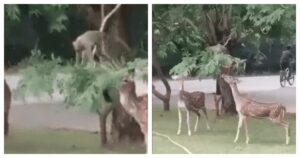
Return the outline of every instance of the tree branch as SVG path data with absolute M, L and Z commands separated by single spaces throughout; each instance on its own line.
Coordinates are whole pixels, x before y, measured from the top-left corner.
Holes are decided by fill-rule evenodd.
M 104 30 L 107 22 L 110 17 L 121 7 L 121 4 L 117 4 L 114 8 L 114 9 L 111 10 L 105 17 L 104 13 L 105 14 L 104 8 L 105 9 L 104 5 L 101 5 L 101 26 L 99 30 L 101 34 L 101 50 L 102 54 L 106 56 L 108 58 L 110 58 L 106 50 L 105 43 L 105 39 L 104 41 L 105 37 Z
M 165 96 L 158 91 L 156 90 L 154 85 L 152 85 L 152 91 L 155 96 L 161 100 L 165 100 L 167 98 Z
M 224 44 L 222 44 L 226 47 L 231 39 L 232 39 L 232 36 L 233 32 L 231 32 L 229 36 L 228 37 L 228 38 Z
M 113 9 L 109 12 L 110 13 L 106 15 L 102 21 L 100 29 L 100 32 L 103 32 L 108 19 L 121 7 L 121 4 L 117 4 L 114 9 Z
M 212 20 L 209 14 L 209 13 L 206 12 L 205 15 L 207 19 L 207 24 L 208 22 L 207 26 L 210 32 L 210 35 L 209 35 L 211 38 L 214 44 L 218 43 L 217 42 L 217 39 L 215 30 L 214 29 L 214 25 Z
M 105 5 L 103 3 L 101 6 L 101 23 L 102 25 L 105 15 Z

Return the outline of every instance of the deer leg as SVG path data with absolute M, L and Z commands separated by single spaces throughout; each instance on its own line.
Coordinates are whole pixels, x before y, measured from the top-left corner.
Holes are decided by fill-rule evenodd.
M 246 144 L 249 144 L 249 140 L 248 129 L 248 123 L 247 125 L 248 121 L 248 117 L 244 117 L 243 120 L 245 130 L 246 138 Z
M 187 114 L 187 125 L 188 131 L 188 135 L 191 136 L 190 123 L 190 112 L 187 108 L 186 110 Z
M 198 123 L 200 118 L 200 114 L 199 111 L 195 111 L 196 115 L 197 115 L 196 120 L 195 127 L 194 128 L 194 132 L 196 132 L 198 127 Z
M 209 126 L 207 112 L 205 107 L 203 108 L 202 109 L 202 110 L 205 116 L 204 118 L 206 123 L 207 129 L 210 130 L 210 126 Z
M 290 142 L 290 133 L 289 124 L 287 123 L 285 128 L 286 134 L 286 144 L 288 145 Z
M 181 132 L 182 119 L 181 110 L 179 106 L 178 108 L 178 127 L 177 134 L 178 136 Z
M 219 106 L 217 100 L 217 95 L 214 95 L 214 99 L 216 111 L 216 116 L 219 116 Z
M 287 122 L 283 120 L 276 120 L 272 119 L 271 121 L 276 124 L 278 124 L 278 125 L 283 127 L 285 129 L 286 137 L 286 144 L 289 144 L 290 142 L 290 133 L 289 126 L 288 122 Z
M 236 143 L 239 137 L 240 129 L 242 125 L 243 121 L 243 117 L 240 113 L 239 116 L 239 120 L 237 129 L 236 136 L 234 140 L 235 144 Z
M 221 97 L 217 98 L 219 96 L 215 95 L 214 96 L 215 105 L 216 111 L 216 116 L 220 116 L 220 113 L 219 104 L 221 100 Z

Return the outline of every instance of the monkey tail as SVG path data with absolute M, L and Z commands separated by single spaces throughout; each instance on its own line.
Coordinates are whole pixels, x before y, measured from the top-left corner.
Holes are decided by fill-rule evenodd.
M 92 55 L 94 60 L 98 62 L 100 61 L 100 58 L 97 53 L 97 45 L 95 44 L 92 48 Z

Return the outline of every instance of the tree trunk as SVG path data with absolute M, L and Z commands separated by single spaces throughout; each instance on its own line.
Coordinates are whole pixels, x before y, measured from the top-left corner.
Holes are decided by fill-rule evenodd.
M 170 109 L 169 100 L 171 99 L 167 99 L 163 101 L 164 112 L 165 111 L 169 111 Z
M 98 113 L 100 125 L 100 131 L 102 131 L 98 133 L 100 133 L 101 144 L 103 145 L 106 145 L 107 144 L 107 140 L 106 127 L 106 116 L 99 114 Z
M 143 142 L 144 140 L 144 136 L 142 132 L 141 131 L 140 127 L 133 117 L 130 116 L 121 105 L 122 104 L 119 104 L 115 106 L 112 113 L 112 130 L 111 134 L 112 136 L 112 140 L 110 141 L 117 142 L 123 141 L 136 142 Z
M 105 108 L 101 111 L 96 112 L 98 113 L 99 120 L 100 130 L 99 134 L 100 134 L 101 143 L 102 145 L 106 145 L 107 143 L 107 130 L 106 125 L 107 121 L 107 117 L 112 110 L 112 106 L 108 106 L 110 107 L 103 107 Z
M 229 85 L 225 82 L 223 78 L 221 78 L 221 74 L 233 75 L 234 71 L 234 68 L 230 67 L 228 68 L 222 67 L 221 69 L 221 73 L 217 78 L 217 80 L 216 85 L 217 83 L 216 90 L 216 94 L 220 94 L 221 96 L 222 102 L 221 106 L 224 110 L 225 113 L 233 114 L 237 113 L 236 111 L 235 102 L 233 98 L 232 92 Z
M 170 103 L 171 90 L 170 86 L 168 82 L 162 72 L 161 67 L 158 61 L 157 54 L 157 44 L 154 39 L 153 42 L 153 53 L 152 60 L 153 66 L 155 70 L 156 71 L 159 78 L 160 78 L 164 85 L 166 89 L 166 94 L 164 94 L 164 95 L 157 91 L 154 86 L 152 86 L 153 92 L 154 95 L 158 98 L 163 101 L 164 111 L 168 111 L 170 110 L 170 106 L 169 101 Z

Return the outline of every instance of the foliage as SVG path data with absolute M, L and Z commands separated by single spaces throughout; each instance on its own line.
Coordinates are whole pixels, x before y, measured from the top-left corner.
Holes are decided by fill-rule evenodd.
M 244 23 L 245 22 L 250 22 L 250 26 L 253 28 L 258 28 L 258 32 L 262 35 L 272 37 L 276 36 L 283 39 L 290 39 L 290 41 L 294 39 L 295 39 L 296 27 L 296 9 L 295 5 L 247 5 L 248 6 L 246 8 L 247 12 L 243 18 Z
M 115 96 L 122 77 L 138 67 L 142 70 L 147 70 L 147 60 L 143 59 L 137 59 L 134 61 L 125 63 L 125 60 L 109 62 L 97 65 L 96 67 L 91 63 L 84 65 L 74 65 L 70 63 L 63 63 L 61 59 L 53 56 L 51 60 L 46 59 L 38 51 L 29 58 L 25 60 L 32 61 L 32 65 L 28 66 L 21 70 L 22 79 L 19 82 L 18 87 L 24 95 L 33 95 L 37 96 L 45 93 L 52 94 L 56 88 L 62 93 L 65 98 L 65 101 L 71 106 L 76 106 L 83 107 L 95 112 L 96 111 L 107 105 L 111 105 Z
M 201 29 L 198 28 L 195 20 L 197 19 L 197 6 L 189 5 L 163 5 L 159 6 L 154 6 L 153 11 L 153 27 L 154 37 L 157 38 L 159 45 L 158 53 L 159 57 L 164 58 L 170 53 L 176 53 L 180 52 L 182 54 L 189 54 L 195 50 L 203 47 L 204 41 L 203 37 L 201 34 Z
M 202 78 L 200 77 L 211 76 L 216 77 L 220 72 L 220 68 L 223 66 L 230 66 L 231 62 L 236 62 L 238 67 L 238 71 L 243 71 L 245 68 L 245 60 L 242 60 L 238 58 L 236 58 L 224 53 L 210 52 L 212 51 L 205 50 L 207 51 L 202 51 L 198 53 L 198 54 L 191 57 L 183 57 L 181 62 L 175 66 L 169 71 L 170 75 L 190 76 L 196 76 Z
M 121 65 L 113 64 L 106 64 L 100 65 L 95 68 L 92 67 L 92 64 L 89 64 L 85 66 L 80 65 L 75 67 L 71 65 L 63 66 L 66 70 L 62 73 L 58 75 L 57 87 L 64 95 L 68 104 L 74 106 L 83 106 L 94 111 L 101 109 L 101 107 L 111 103 L 115 96 L 116 90 L 120 83 L 121 79 L 126 73 L 128 69 L 122 69 Z
M 52 54 L 52 59 L 50 60 L 44 60 L 44 57 L 39 50 L 35 50 L 37 51 L 32 51 L 32 56 L 29 58 L 25 58 L 23 62 L 20 63 L 20 65 L 28 65 L 19 71 L 23 77 L 18 83 L 18 87 L 24 95 L 36 95 L 36 96 L 40 95 L 45 92 L 49 94 L 53 94 L 53 83 L 56 77 L 56 73 L 59 72 L 60 68 L 61 60 L 60 58 L 55 58 Z M 30 65 L 26 64 L 30 62 Z
M 296 5 L 157 5 L 153 7 L 153 37 L 159 42 L 158 55 L 163 64 L 167 61 L 174 61 L 173 66 L 178 65 L 176 58 L 182 58 L 183 63 L 178 66 L 184 68 L 183 64 L 187 66 L 187 70 L 179 70 L 177 66 L 178 73 L 181 71 L 190 71 L 196 66 L 192 64 L 199 59 L 191 59 L 194 57 L 199 58 L 199 52 L 204 51 L 207 47 L 219 44 L 227 44 L 226 47 L 229 48 L 229 52 L 232 56 L 234 54 L 240 57 L 251 57 L 253 62 L 261 62 L 261 57 L 267 58 L 264 53 L 275 54 L 270 49 L 263 51 L 260 49 L 266 44 L 269 48 L 278 38 L 283 45 L 290 44 L 295 44 L 296 27 Z M 213 67 L 215 61 L 206 62 L 206 68 L 212 68 L 212 71 L 219 71 Z M 208 73 L 204 68 L 200 70 L 200 74 L 215 74 L 215 72 Z M 239 48 L 235 53 L 233 48 Z
M 147 59 L 137 58 L 133 61 L 131 61 L 127 63 L 127 68 L 129 73 L 134 73 L 135 77 L 137 77 L 137 79 L 141 79 L 145 81 L 147 81 L 148 77 L 148 63 Z
M 19 22 L 20 20 L 20 10 L 18 6 L 16 5 L 5 5 L 5 14 L 9 20 L 14 21 L 15 21 Z
M 20 24 L 18 23 L 27 18 L 42 18 L 46 20 L 47 20 L 49 26 L 48 29 L 50 33 L 56 32 L 60 32 L 66 30 L 65 24 L 68 20 L 68 18 L 65 12 L 68 8 L 68 5 L 29 5 L 28 8 L 28 12 L 23 9 L 21 9 L 23 5 L 5 5 L 5 16 L 7 20 L 7 22 L 11 24 L 12 25 L 18 25 Z

